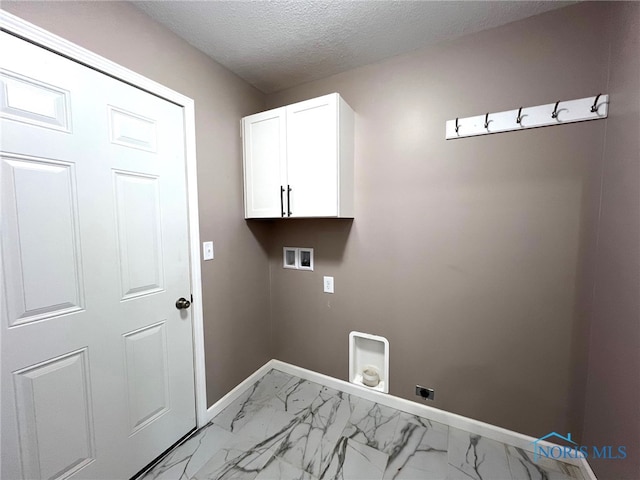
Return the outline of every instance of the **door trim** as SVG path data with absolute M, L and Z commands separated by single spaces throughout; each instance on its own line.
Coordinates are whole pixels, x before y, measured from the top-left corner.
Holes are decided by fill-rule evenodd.
M 185 127 L 185 155 L 187 172 L 187 189 L 190 259 L 190 277 L 193 300 L 190 310 L 193 326 L 193 341 L 196 411 L 196 420 L 198 429 L 210 421 L 207 410 L 203 316 L 202 285 L 200 257 L 200 244 L 197 179 L 195 124 L 195 104 L 194 100 L 130 70 L 5 11 L 0 10 L 0 30 L 13 34 L 100 72 L 169 101 L 183 108 Z

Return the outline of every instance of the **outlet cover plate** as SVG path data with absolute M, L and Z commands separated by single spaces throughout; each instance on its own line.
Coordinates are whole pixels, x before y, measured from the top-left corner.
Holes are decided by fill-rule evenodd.
M 333 294 L 334 292 L 334 277 L 330 276 L 324 276 L 323 279 L 323 289 L 324 293 L 328 293 Z

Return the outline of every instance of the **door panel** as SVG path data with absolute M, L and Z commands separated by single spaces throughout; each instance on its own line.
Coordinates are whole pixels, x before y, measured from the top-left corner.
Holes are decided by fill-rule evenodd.
M 95 460 L 95 453 L 88 372 L 87 349 L 76 351 L 14 373 L 17 404 L 21 405 L 19 420 L 20 442 L 24 474 L 25 478 L 64 478 Z
M 112 106 L 109 107 L 111 142 L 115 144 L 146 150 L 152 152 L 156 152 L 156 121 Z
M 4 33 L 0 33 L 1 68 L 0 103 L 2 285 L 1 364 L 2 478 L 129 478 L 195 426 L 192 329 L 190 312 L 175 309 L 176 298 L 190 295 L 188 235 L 183 113 L 180 107 Z
M 132 434 L 144 427 L 169 409 L 169 387 L 167 363 L 166 324 L 164 321 L 124 335 L 126 355 L 129 409 L 129 415 Z
M 15 326 L 81 310 L 84 304 L 79 241 L 74 168 L 73 164 L 19 156 L 2 155 L 2 177 L 3 229 L 6 233 L 7 247 L 18 254 L 5 260 L 6 285 L 8 292 L 9 326 Z
M 164 283 L 164 277 L 162 253 L 161 224 L 159 202 L 158 177 L 114 171 L 116 213 L 118 236 L 118 248 L 123 300 L 162 291 Z
M 70 131 L 69 92 L 56 87 L 16 73 L 2 72 L 0 76 L 0 110 L 4 117 L 31 124 L 68 132 Z

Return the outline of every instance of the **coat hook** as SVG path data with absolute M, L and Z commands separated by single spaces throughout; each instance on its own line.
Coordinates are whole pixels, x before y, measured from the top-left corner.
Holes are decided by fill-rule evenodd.
M 597 103 L 601 95 L 602 94 L 598 94 L 595 99 L 594 102 L 594 103 L 591 107 L 590 111 L 593 113 L 597 113 L 598 109 L 598 107 Z
M 486 113 L 484 127 L 486 129 L 490 128 L 489 127 L 489 121 L 488 119 L 489 113 Z
M 551 115 L 552 118 L 555 119 L 558 117 L 558 106 L 560 102 L 559 100 L 555 105 L 554 110 Z
M 523 107 L 520 107 L 518 111 L 518 113 L 516 121 L 519 124 L 521 124 L 522 120 L 521 112 Z
M 456 116 L 455 128 L 455 132 L 458 133 L 460 127 L 459 122 L 458 116 L 457 118 Z

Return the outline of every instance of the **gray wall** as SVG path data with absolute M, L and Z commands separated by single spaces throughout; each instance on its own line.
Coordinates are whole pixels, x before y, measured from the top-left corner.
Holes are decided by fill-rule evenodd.
M 271 254 L 272 323 L 276 358 L 346 380 L 348 372 L 348 332 L 358 330 L 387 337 L 390 343 L 390 393 L 413 400 L 416 382 L 436 389 L 436 407 L 536 436 L 552 431 L 580 433 L 583 419 L 570 416 L 573 384 L 573 356 L 584 355 L 584 346 L 576 342 L 574 308 L 585 196 L 590 191 L 592 167 L 601 160 L 605 121 L 599 121 L 451 141 L 443 139 L 446 119 L 594 95 L 607 89 L 606 5 L 585 3 L 463 38 L 447 44 L 358 69 L 268 96 L 268 106 L 273 107 L 338 90 L 356 112 L 356 212 L 354 221 L 281 221 L 274 227 Z M 315 272 L 282 270 L 281 250 L 284 245 L 315 247 Z M 336 294 L 322 294 L 322 275 L 334 275 Z
M 600 188 L 597 196 L 597 209 L 591 210 L 593 219 L 589 240 L 591 247 L 589 259 L 591 268 L 585 272 L 586 308 L 590 325 L 588 368 L 583 442 L 587 444 L 627 446 L 628 460 L 595 460 L 591 462 L 600 479 L 640 479 L 640 161 L 640 3 L 617 4 L 611 10 L 610 77 L 607 89 L 611 96 L 611 113 L 606 123 L 603 155 L 594 176 Z
M 270 328 L 267 314 L 269 307 L 269 283 L 267 254 L 256 239 L 263 238 L 265 225 L 248 226 L 243 218 L 241 161 L 242 153 L 239 132 L 240 117 L 263 109 L 265 96 L 126 2 L 2 2 L 3 9 L 194 99 L 196 107 L 196 121 L 200 225 L 201 239 L 214 241 L 217 259 L 202 263 L 204 305 L 208 403 L 212 404 L 271 357 Z

